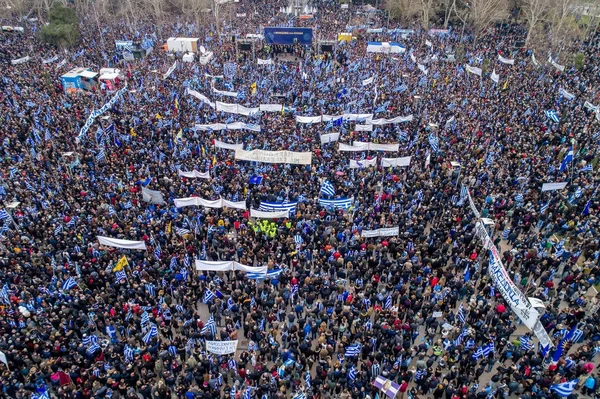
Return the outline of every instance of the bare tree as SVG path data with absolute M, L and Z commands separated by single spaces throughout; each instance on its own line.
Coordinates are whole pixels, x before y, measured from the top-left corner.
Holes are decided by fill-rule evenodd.
M 558 51 L 567 46 L 576 39 L 582 37 L 583 33 L 580 28 L 573 13 L 573 8 L 576 0 L 550 0 L 550 9 L 548 21 L 549 26 L 550 42 L 553 50 Z
M 419 0 L 420 2 L 420 6 L 421 20 L 423 28 L 424 29 L 428 29 L 430 17 L 434 10 L 435 1 L 433 0 Z
M 387 0 L 386 3 L 386 8 L 390 14 L 391 18 L 406 22 L 407 22 L 414 18 L 420 11 L 420 6 L 419 1 L 428 1 L 426 0 Z
M 525 42 L 526 47 L 529 43 L 531 38 L 535 31 L 539 28 L 539 24 L 545 21 L 547 17 L 550 8 L 550 4 L 551 0 L 523 0 L 522 11 L 524 12 L 527 22 L 528 31 Z
M 488 27 L 494 22 L 504 19 L 508 14 L 508 4 L 507 0 L 469 0 L 464 5 L 469 8 L 468 19 L 472 24 L 475 36 L 475 42 L 483 30 Z

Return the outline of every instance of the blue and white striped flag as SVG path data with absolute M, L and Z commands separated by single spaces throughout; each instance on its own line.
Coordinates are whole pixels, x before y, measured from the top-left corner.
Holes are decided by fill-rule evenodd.
M 545 113 L 546 117 L 556 123 L 559 123 L 560 119 L 556 111 L 552 110 L 546 110 Z
M 503 240 L 507 240 L 509 236 L 511 229 L 512 228 L 509 227 L 505 228 L 505 229 L 502 234 L 502 238 Z
M 211 290 L 207 289 L 205 292 L 203 300 L 204 303 L 208 303 L 213 300 L 216 296 Z
M 359 344 L 353 344 L 353 345 L 346 347 L 345 354 L 344 356 L 347 357 L 351 357 L 358 356 L 360 355 L 361 345 Z
M 562 397 L 566 397 L 570 395 L 575 389 L 575 388 L 579 381 L 579 379 L 575 379 L 570 381 L 558 384 L 552 385 L 549 389 L 555 392 L 560 396 Z
M 432 149 L 435 153 L 439 152 L 439 145 L 437 137 L 433 133 L 430 133 L 428 137 L 429 143 Z
M 149 331 L 144 335 L 142 339 L 145 344 L 148 344 L 152 339 L 158 335 L 158 330 L 156 325 L 155 324 L 151 324 Z
M 320 198 L 319 199 L 319 204 L 322 206 L 326 208 L 343 209 L 345 210 L 351 207 L 353 202 L 354 198 L 349 198 L 332 200 L 328 200 Z
M 202 336 L 203 335 L 209 332 L 210 332 L 212 336 L 216 336 L 216 325 L 213 317 L 212 314 L 211 314 L 205 325 L 201 331 Z
M 460 303 L 459 308 L 457 313 L 457 317 L 459 321 L 463 324 L 464 324 L 466 320 L 465 317 L 464 312 L 463 303 Z
M 325 180 L 322 185 L 320 190 L 320 194 L 326 196 L 331 197 L 335 196 L 335 189 L 332 183 L 327 180 Z
M 70 277 L 66 280 L 65 280 L 62 286 L 62 290 L 65 291 L 67 291 L 77 286 L 78 285 L 74 278 L 72 277 Z
M 533 343 L 531 337 L 527 336 L 528 335 L 524 335 L 520 337 L 520 348 L 526 352 L 531 351 L 529 350 L 533 349 Z

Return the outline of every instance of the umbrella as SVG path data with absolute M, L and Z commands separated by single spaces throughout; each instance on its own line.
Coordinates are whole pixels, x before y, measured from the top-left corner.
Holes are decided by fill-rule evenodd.
M 504 313 L 506 311 L 506 307 L 504 305 L 500 304 L 496 307 L 497 312 L 502 313 Z
M 336 174 L 338 176 L 344 176 L 345 174 L 345 173 L 341 171 L 337 171 Z

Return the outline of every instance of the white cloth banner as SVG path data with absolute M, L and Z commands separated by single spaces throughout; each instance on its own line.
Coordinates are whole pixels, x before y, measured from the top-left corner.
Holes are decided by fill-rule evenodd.
M 319 123 L 323 120 L 321 116 L 301 116 L 297 115 L 295 118 L 296 122 L 306 124 Z
M 512 65 L 514 65 L 514 59 L 509 59 L 502 57 L 499 53 L 498 56 L 498 60 L 502 63 Z
M 12 60 L 11 59 L 11 64 L 14 65 L 16 65 L 28 62 L 31 58 L 32 57 L 26 56 L 18 59 Z
M 206 65 L 210 62 L 213 57 L 213 52 L 207 52 L 207 53 L 199 57 L 198 59 L 201 65 Z M 222 76 L 219 77 L 222 78 Z
M 575 95 L 571 93 L 570 93 L 563 88 L 560 88 L 559 91 L 560 94 L 564 97 L 569 100 L 573 100 L 575 97 Z
M 257 65 L 271 65 L 273 64 L 273 60 L 271 59 L 262 59 L 258 58 L 257 61 Z
M 164 198 L 161 192 L 156 190 L 151 190 L 147 188 L 143 187 L 145 188 L 142 188 L 142 197 L 143 201 L 148 202 L 154 204 L 163 204 L 165 203 Z
M 209 98 L 198 92 L 194 90 L 190 90 L 189 88 L 186 88 L 186 93 L 193 96 L 198 99 L 209 105 L 210 107 L 214 109 L 215 107 L 215 103 L 210 100 Z
M 405 166 L 409 166 L 411 161 L 411 157 L 409 155 L 408 157 L 390 158 L 382 158 L 381 162 L 381 166 L 384 167 L 390 167 L 390 166 L 394 167 L 398 166 L 401 167 Z
M 235 130 L 250 130 L 256 132 L 261 132 L 261 127 L 257 124 L 250 124 L 242 122 L 236 122 L 232 123 L 226 124 L 221 123 L 209 124 L 196 124 L 194 127 L 195 130 L 206 131 Z
M 547 191 L 561 190 L 565 188 L 568 183 L 569 182 L 561 182 L 559 183 L 544 183 L 541 190 L 542 192 Z
M 240 149 L 236 149 L 235 154 L 235 159 L 239 160 L 280 164 L 295 164 L 310 165 L 312 160 L 312 152 L 275 151 L 256 150 L 248 151 Z
M 426 40 L 425 43 L 425 45 L 431 48 L 432 46 L 432 42 L 428 40 Z
M 237 348 L 238 340 L 231 340 L 229 341 L 206 341 L 206 350 L 209 352 L 220 355 L 223 355 L 235 353 Z
M 413 115 L 408 115 L 410 116 L 405 116 L 397 117 L 389 119 L 382 118 L 378 119 L 367 119 L 365 123 L 375 125 L 394 124 L 399 123 L 409 122 L 413 120 Z
M 251 217 L 256 218 L 269 219 L 288 218 L 289 216 L 289 210 L 270 212 L 257 210 L 255 209 L 251 209 Z
M 368 151 L 370 150 L 375 151 L 386 151 L 397 152 L 399 149 L 399 144 L 380 144 L 368 142 L 354 142 L 353 145 L 343 144 L 345 143 L 339 143 L 339 151 L 353 152 Z
M 196 270 L 219 271 L 242 271 L 247 272 L 262 273 L 266 274 L 269 266 L 252 267 L 241 264 L 237 262 L 231 261 L 204 261 L 195 259 Z
M 206 72 L 204 76 L 212 79 L 222 79 L 225 77 L 222 75 L 214 75 L 207 73 Z
M 350 160 L 350 169 L 359 169 L 367 167 L 372 167 L 376 166 L 377 162 L 377 158 L 372 158 L 374 159 L 366 160 L 368 159 L 356 161 L 358 160 Z
M 557 69 L 562 72 L 564 71 L 565 67 L 566 66 L 560 65 L 553 60 L 551 56 L 552 55 L 549 55 L 548 60 L 549 63 Z
M 427 76 L 428 72 L 428 71 L 424 65 L 420 64 L 418 64 L 418 68 L 421 72 Z
M 468 65 L 465 65 L 466 67 L 467 72 L 469 72 L 477 75 L 481 77 L 482 75 L 482 69 L 477 67 L 472 67 Z
M 278 104 L 260 104 L 259 109 L 262 112 L 281 112 L 283 107 L 282 105 Z
M 361 234 L 361 237 L 369 238 L 372 237 L 396 236 L 400 235 L 399 234 L 399 227 L 394 227 L 392 228 L 382 228 L 374 230 L 363 230 Z
M 495 69 L 494 69 L 491 75 L 491 80 L 495 82 L 495 83 L 499 83 L 499 76 L 496 72 Z
M 591 103 L 587 101 L 584 102 L 584 107 L 589 110 L 593 112 L 597 112 L 600 110 L 600 106 L 595 106 Z
M 190 172 L 183 172 L 185 171 L 178 170 L 178 175 L 183 177 L 190 178 L 197 178 L 210 179 L 210 172 L 206 171 L 207 172 L 200 172 L 196 170 L 194 170 Z
M 358 131 L 373 131 L 373 125 L 366 124 L 364 125 L 358 124 L 355 126 L 355 130 Z
M 222 199 L 214 200 L 208 200 L 197 197 L 188 197 L 186 198 L 178 198 L 174 199 L 175 206 L 178 208 L 189 206 L 201 206 L 209 208 L 224 208 L 222 207 L 244 210 L 246 209 L 246 202 L 244 201 L 234 202 Z
M 243 149 L 243 144 L 232 144 L 224 142 L 217 140 L 215 140 L 215 142 L 214 146 L 218 148 L 234 150 L 241 149 Z
M 135 249 L 146 250 L 146 246 L 144 241 L 137 241 L 118 239 L 107 237 L 101 236 L 97 236 L 97 239 L 100 245 L 119 248 L 131 249 Z
M 228 113 L 238 114 L 242 115 L 247 116 L 260 112 L 258 107 L 254 108 L 248 108 L 244 106 L 236 104 L 230 104 L 217 101 L 216 104 L 216 110 Z
M 109 109 L 113 107 L 117 100 L 124 94 L 127 89 L 127 83 L 125 83 L 124 87 L 117 92 L 102 108 L 93 111 L 88 118 L 85 125 L 81 129 L 79 134 L 76 139 L 76 142 L 79 142 L 83 136 L 87 133 L 89 129 L 94 122 L 96 118 L 105 112 Z
M 56 56 L 43 60 L 42 61 L 43 64 L 48 64 L 56 61 L 60 58 L 57 55 Z
M 372 114 L 343 114 L 342 117 L 344 121 L 358 121 L 371 119 L 374 115 Z M 326 122 L 330 119 L 326 119 L 324 115 L 323 117 L 323 121 Z M 334 119 L 338 119 L 339 117 L 340 116 L 334 117 L 336 116 L 330 118 Z
M 362 85 L 365 86 L 366 86 L 374 82 L 375 77 L 373 75 L 373 77 L 363 80 L 362 81 Z
M 163 80 L 167 78 L 173 73 L 177 66 L 177 61 L 174 62 L 174 63 L 167 71 L 163 76 Z
M 340 137 L 340 133 L 332 133 L 328 134 L 324 134 L 320 136 L 321 144 L 326 144 L 338 141 Z
M 216 94 L 232 97 L 237 98 L 238 94 L 238 92 L 224 91 L 218 90 L 215 88 L 213 88 L 213 92 Z
M 490 259 L 488 271 L 491 278 L 495 286 L 501 294 L 505 301 L 509 304 L 511 308 L 529 329 L 533 330 L 534 326 L 539 318 L 539 313 L 531 304 L 525 295 L 516 287 L 508 273 L 502 264 L 501 259 L 494 245 L 490 247 L 492 254 L 492 259 Z

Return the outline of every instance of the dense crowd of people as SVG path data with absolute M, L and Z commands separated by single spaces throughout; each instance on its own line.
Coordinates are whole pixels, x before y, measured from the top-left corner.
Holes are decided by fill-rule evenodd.
M 579 69 L 567 59 L 564 71 L 529 50 L 512 47 L 527 34 L 517 23 L 493 27 L 475 42 L 472 33 L 456 30 L 395 32 L 393 20 L 386 31 L 370 33 L 365 26 L 383 26 L 387 17 L 355 5 L 340 10 L 337 2 L 319 3 L 313 20 L 295 20 L 264 1 L 235 3 L 236 12 L 248 17 L 224 21 L 220 29 L 241 37 L 263 25 L 315 26 L 318 39 L 336 40 L 338 32 L 352 32 L 356 40 L 335 42 L 332 54 L 324 55 L 318 46 L 268 46 L 258 38 L 254 55 L 242 52 L 215 28 L 180 23 L 160 26 L 139 24 L 134 31 L 118 21 L 99 32 L 96 24 L 81 23 L 81 45 L 63 53 L 38 39 L 36 22 L 27 22 L 26 31 L 0 34 L 1 89 L 0 234 L 0 383 L 4 398 L 229 398 L 259 399 L 290 398 L 384 398 L 390 390 L 372 385 L 378 375 L 398 385 L 394 397 L 464 399 L 517 397 L 527 399 L 596 394 L 600 332 L 595 287 L 600 283 L 598 225 L 598 141 L 600 137 L 599 35 L 580 45 L 586 63 Z M 512 280 L 525 295 L 543 302 L 540 321 L 552 339 L 552 346 L 538 345 L 538 338 L 517 317 L 488 273 L 490 255 L 475 231 L 478 220 L 468 199 L 482 216 Z M 59 78 L 75 66 L 93 69 L 120 67 L 126 77 L 116 89 L 127 88 L 115 104 L 81 134 L 88 117 L 116 95 L 103 86 L 67 94 Z M 312 152 L 311 165 L 259 163 L 236 160 L 232 149 L 215 147 L 215 140 L 252 150 Z M 206 64 L 184 61 L 159 49 L 170 36 L 197 36 L 214 57 Z M 145 58 L 124 62 L 113 46 L 115 40 L 136 40 L 152 43 L 156 49 Z M 195 262 L 233 261 L 252 267 L 268 266 L 267 277 L 241 271 L 219 272 L 196 270 Z M 283 111 L 242 115 L 217 111 L 209 100 L 243 105 L 280 104 Z M 247 203 L 245 208 L 175 207 L 174 199 L 191 197 Z M 287 218 L 265 220 L 249 215 L 266 204 L 297 204 Z M 367 53 L 367 41 L 399 41 L 407 50 L 399 54 Z M 398 152 L 339 151 L 339 144 L 399 144 Z M 146 250 L 123 249 L 98 245 L 97 236 L 145 242 Z M 296 116 L 367 114 L 360 118 L 298 124 Z M 206 350 L 206 341 L 238 341 L 236 353 L 219 355 Z M 381 167 L 381 157 L 411 157 L 409 166 Z M 242 121 L 253 128 L 215 130 L 198 126 Z M 398 235 L 363 238 L 363 231 L 398 227 Z M 142 191 L 160 192 L 165 201 L 145 202 Z M 543 183 L 567 182 L 565 189 L 542 192 Z M 209 179 L 181 177 L 181 171 L 209 172 Z M 401 123 L 372 123 L 401 116 L 408 117 Z M 320 137 L 339 132 L 339 142 Z M 345 206 L 328 205 L 322 199 L 345 202 Z M 467 66 L 483 68 L 482 75 L 469 72 Z M 28 56 L 31 60 L 14 65 L 10 62 Z M 176 70 L 163 77 L 176 58 Z M 498 54 L 515 64 L 498 62 Z M 221 92 L 237 92 L 235 99 Z

